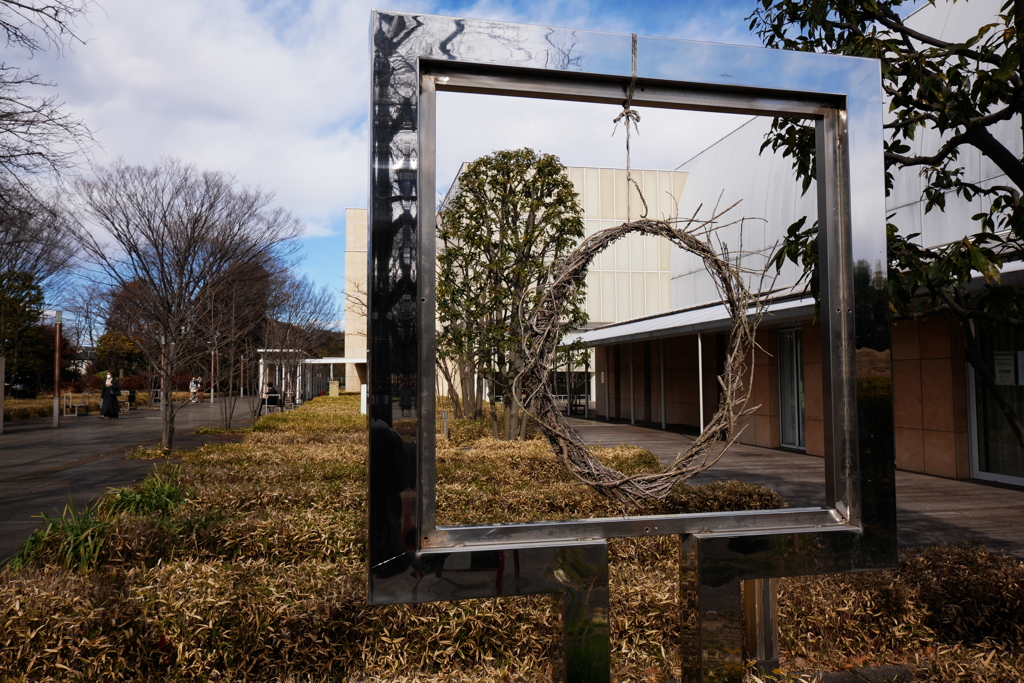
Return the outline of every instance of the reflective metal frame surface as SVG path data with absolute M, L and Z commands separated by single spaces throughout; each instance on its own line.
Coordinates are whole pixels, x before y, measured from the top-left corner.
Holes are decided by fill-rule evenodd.
M 368 258 L 369 479 L 369 597 L 376 604 L 561 591 L 584 621 L 572 626 L 592 645 L 607 640 L 607 606 L 605 538 L 674 534 L 683 538 L 687 560 L 711 583 L 892 566 L 896 551 L 891 373 L 867 374 L 889 355 L 889 322 L 883 307 L 863 305 L 885 295 L 886 258 L 880 69 L 875 60 L 641 37 L 637 41 L 637 81 L 633 105 L 801 118 L 813 122 L 816 129 L 821 261 L 821 308 L 825 434 L 826 506 L 817 508 L 437 528 L 435 521 L 435 281 L 435 96 L 442 90 L 620 104 L 631 79 L 631 36 L 378 11 L 372 14 L 371 173 Z M 870 267 L 874 277 L 854 288 L 853 265 Z M 857 364 L 859 354 L 870 352 L 874 362 Z M 607 680 L 591 672 L 576 680 Z

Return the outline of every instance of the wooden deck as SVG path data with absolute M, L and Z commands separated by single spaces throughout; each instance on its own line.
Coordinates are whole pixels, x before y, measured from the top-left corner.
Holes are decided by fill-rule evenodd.
M 1024 491 L 1015 488 L 991 485 L 976 481 L 952 480 L 920 474 L 898 471 L 897 476 L 897 516 L 900 546 L 935 545 L 943 543 L 972 542 L 1024 558 Z M 784 496 L 791 508 L 824 505 L 824 463 L 822 458 L 770 449 L 739 445 L 730 450 L 713 468 L 695 478 L 694 483 L 735 479 L 770 486 Z M 572 426 L 586 443 L 608 446 L 614 446 L 624 443 L 643 447 L 656 454 L 663 463 L 669 462 L 692 442 L 692 437 L 643 427 L 570 419 Z

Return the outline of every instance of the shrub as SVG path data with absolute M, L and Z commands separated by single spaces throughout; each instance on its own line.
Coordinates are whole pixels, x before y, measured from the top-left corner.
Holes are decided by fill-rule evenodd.
M 174 465 L 157 469 L 138 485 L 132 487 L 112 489 L 99 500 L 99 512 L 103 517 L 108 518 L 122 513 L 134 515 L 164 515 L 187 499 L 186 491 L 178 484 L 180 466 Z
M 21 568 L 31 565 L 53 565 L 65 569 L 86 572 L 95 566 L 103 547 L 109 522 L 98 515 L 95 507 L 90 506 L 79 512 L 73 503 L 69 501 L 60 517 L 51 517 L 43 513 L 39 515 L 45 525 L 33 533 L 10 561 L 12 567 Z

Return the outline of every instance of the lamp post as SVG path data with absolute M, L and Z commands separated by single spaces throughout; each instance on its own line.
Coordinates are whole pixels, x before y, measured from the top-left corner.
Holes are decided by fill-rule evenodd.
M 0 355 L 0 434 L 3 434 L 4 415 L 3 411 L 4 407 L 5 393 L 6 384 L 5 383 L 5 371 L 6 359 L 5 355 Z
M 62 311 L 55 311 L 55 341 L 54 364 L 54 386 L 53 409 L 53 427 L 58 428 L 60 424 L 61 358 Z
M 216 352 L 213 346 L 211 344 L 210 354 L 211 352 L 210 389 L 210 402 L 212 405 L 215 401 L 214 397 L 215 377 L 215 358 Z

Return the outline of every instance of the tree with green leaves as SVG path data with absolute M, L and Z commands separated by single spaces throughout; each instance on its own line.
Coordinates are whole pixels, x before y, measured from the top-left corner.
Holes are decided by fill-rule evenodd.
M 578 196 L 557 157 L 526 148 L 496 152 L 466 164 L 439 215 L 438 239 L 437 312 L 440 327 L 437 340 L 439 370 L 445 378 L 458 416 L 477 417 L 481 414 L 483 383 L 489 384 L 493 433 L 512 440 L 526 429 L 519 397 L 513 389 L 515 378 L 524 366 L 523 344 L 526 319 L 539 300 L 538 288 L 546 283 L 550 263 L 571 251 L 585 234 Z M 583 307 L 584 293 L 581 289 L 567 308 L 567 328 L 581 327 L 588 320 Z M 499 430 L 496 401 L 501 396 L 505 424 Z
M 921 173 L 925 212 L 943 212 L 948 202 L 982 200 L 962 239 L 936 246 L 921 244 L 920 234 L 902 234 L 898 225 L 889 223 L 889 303 L 894 316 L 908 318 L 947 314 L 961 322 L 966 358 L 1006 416 L 1019 442 L 1024 446 L 1024 423 L 997 387 L 994 374 L 982 352 L 977 327 L 991 324 L 1024 328 L 1024 291 L 1002 281 L 1003 264 L 1024 254 L 1024 161 L 1018 153 L 1024 109 L 1024 77 L 1020 71 L 1024 48 L 1024 0 L 981 3 L 991 8 L 990 18 L 973 27 L 953 27 L 963 40 L 947 40 L 920 30 L 921 22 L 909 17 L 916 4 L 902 0 L 763 0 L 748 19 L 767 47 L 871 57 L 881 60 L 882 81 L 889 112 L 885 126 L 884 153 L 888 192 L 893 192 L 893 172 Z M 788 156 L 807 190 L 814 174 L 814 130 L 795 120 L 776 119 L 763 146 Z M 774 260 L 778 266 L 787 259 L 803 265 L 813 293 L 817 294 L 817 224 L 807 225 L 805 219 L 792 224 Z M 979 178 L 964 161 L 978 154 L 999 170 L 996 178 Z M 922 12 L 934 11 L 947 3 L 931 0 Z
M 98 370 L 105 370 L 117 375 L 126 370 L 131 374 L 136 374 L 140 369 L 145 367 L 145 358 L 136 340 L 125 334 L 114 330 L 106 332 L 99 337 L 95 350 Z

